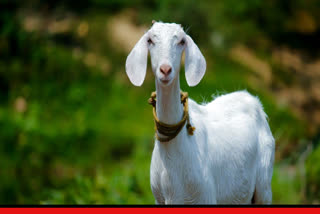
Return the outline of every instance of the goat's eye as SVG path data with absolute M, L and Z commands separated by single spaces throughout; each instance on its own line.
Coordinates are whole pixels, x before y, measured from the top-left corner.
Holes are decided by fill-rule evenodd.
M 179 42 L 180 43 L 178 44 L 183 46 L 185 44 L 185 40 L 183 39 Z
M 147 41 L 149 45 L 152 44 L 154 44 L 152 40 L 151 39 L 150 37 Z

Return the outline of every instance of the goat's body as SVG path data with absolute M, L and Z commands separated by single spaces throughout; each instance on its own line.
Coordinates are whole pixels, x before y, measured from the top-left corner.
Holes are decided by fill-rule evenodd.
M 193 136 L 189 136 L 185 128 L 173 139 L 168 142 L 162 142 L 156 141 L 151 164 L 151 187 L 157 203 L 168 204 L 196 203 L 201 204 L 215 203 L 234 204 L 244 204 L 253 201 L 257 203 L 271 203 L 271 182 L 274 153 L 274 140 L 266 120 L 266 116 L 258 99 L 245 92 L 237 92 L 221 96 L 206 105 L 199 105 L 189 99 L 189 114 L 191 123 L 196 129 Z M 126 64 L 126 71 L 130 80 L 134 85 L 139 86 L 143 83 L 146 73 L 148 52 L 150 52 L 151 65 L 155 78 L 157 96 L 156 113 L 159 120 L 166 124 L 176 124 L 182 119 L 183 109 L 180 99 L 180 86 L 179 75 L 182 53 L 185 52 L 185 73 L 187 84 L 192 87 L 198 84 L 206 71 L 206 61 L 200 50 L 191 37 L 186 34 L 180 24 L 156 22 L 140 39 L 127 57 Z
M 211 203 L 226 204 L 250 204 L 254 196 L 254 202 L 267 204 L 271 202 L 272 195 L 271 190 L 271 181 L 274 156 L 274 140 L 266 120 L 266 116 L 258 99 L 243 91 L 217 97 L 215 100 L 205 105 L 199 105 L 189 98 L 189 112 L 191 123 L 196 129 L 193 136 L 189 136 L 184 127 L 177 137 L 169 142 L 162 143 L 156 140 L 151 163 L 151 187 L 157 203 L 164 204 L 207 204 Z

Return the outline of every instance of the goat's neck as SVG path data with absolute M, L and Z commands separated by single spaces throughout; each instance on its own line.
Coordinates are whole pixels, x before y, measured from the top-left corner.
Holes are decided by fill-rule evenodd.
M 183 106 L 181 103 L 179 78 L 177 77 L 171 85 L 167 87 L 164 87 L 157 83 L 156 79 L 156 91 L 157 95 L 156 110 L 157 116 L 160 121 L 164 123 L 171 124 L 176 124 L 182 119 L 183 115 Z M 159 140 L 157 144 L 159 146 L 161 157 L 165 157 L 173 155 L 180 153 L 182 143 L 182 139 L 186 129 L 182 128 L 182 129 L 178 135 L 168 143 L 161 143 Z M 160 137 L 164 137 L 158 133 Z M 167 159 L 165 158 L 163 161 Z
M 182 118 L 183 114 L 183 106 L 181 103 L 180 92 L 180 88 L 179 77 L 175 78 L 177 79 L 174 79 L 171 85 L 166 87 L 162 86 L 156 81 L 156 91 L 157 95 L 156 110 L 157 116 L 161 122 L 169 124 L 175 124 L 179 122 Z

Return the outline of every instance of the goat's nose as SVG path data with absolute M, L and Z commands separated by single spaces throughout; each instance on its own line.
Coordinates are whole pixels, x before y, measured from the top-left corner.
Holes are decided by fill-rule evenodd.
M 167 65 L 168 64 L 164 64 L 160 66 L 160 72 L 164 74 L 166 76 L 167 76 L 171 73 L 172 69 L 171 66 Z

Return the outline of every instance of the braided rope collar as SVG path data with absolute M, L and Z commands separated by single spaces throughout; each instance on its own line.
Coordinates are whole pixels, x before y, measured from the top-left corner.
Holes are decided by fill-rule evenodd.
M 187 120 L 187 124 L 186 127 L 189 135 L 193 135 L 193 133 L 195 129 L 195 127 L 191 126 L 189 118 L 188 107 L 188 93 L 186 92 L 181 92 L 183 91 L 180 92 L 181 96 L 181 102 L 183 105 L 183 116 L 182 120 L 175 124 L 168 124 L 161 122 L 158 118 L 156 114 L 156 92 L 152 92 L 151 96 L 148 101 L 149 104 L 153 106 L 153 115 L 155 123 L 155 127 L 156 131 L 155 135 L 157 139 L 161 142 L 167 142 L 171 140 L 177 136 L 184 126 Z M 159 133 L 165 136 L 161 137 L 157 134 Z

